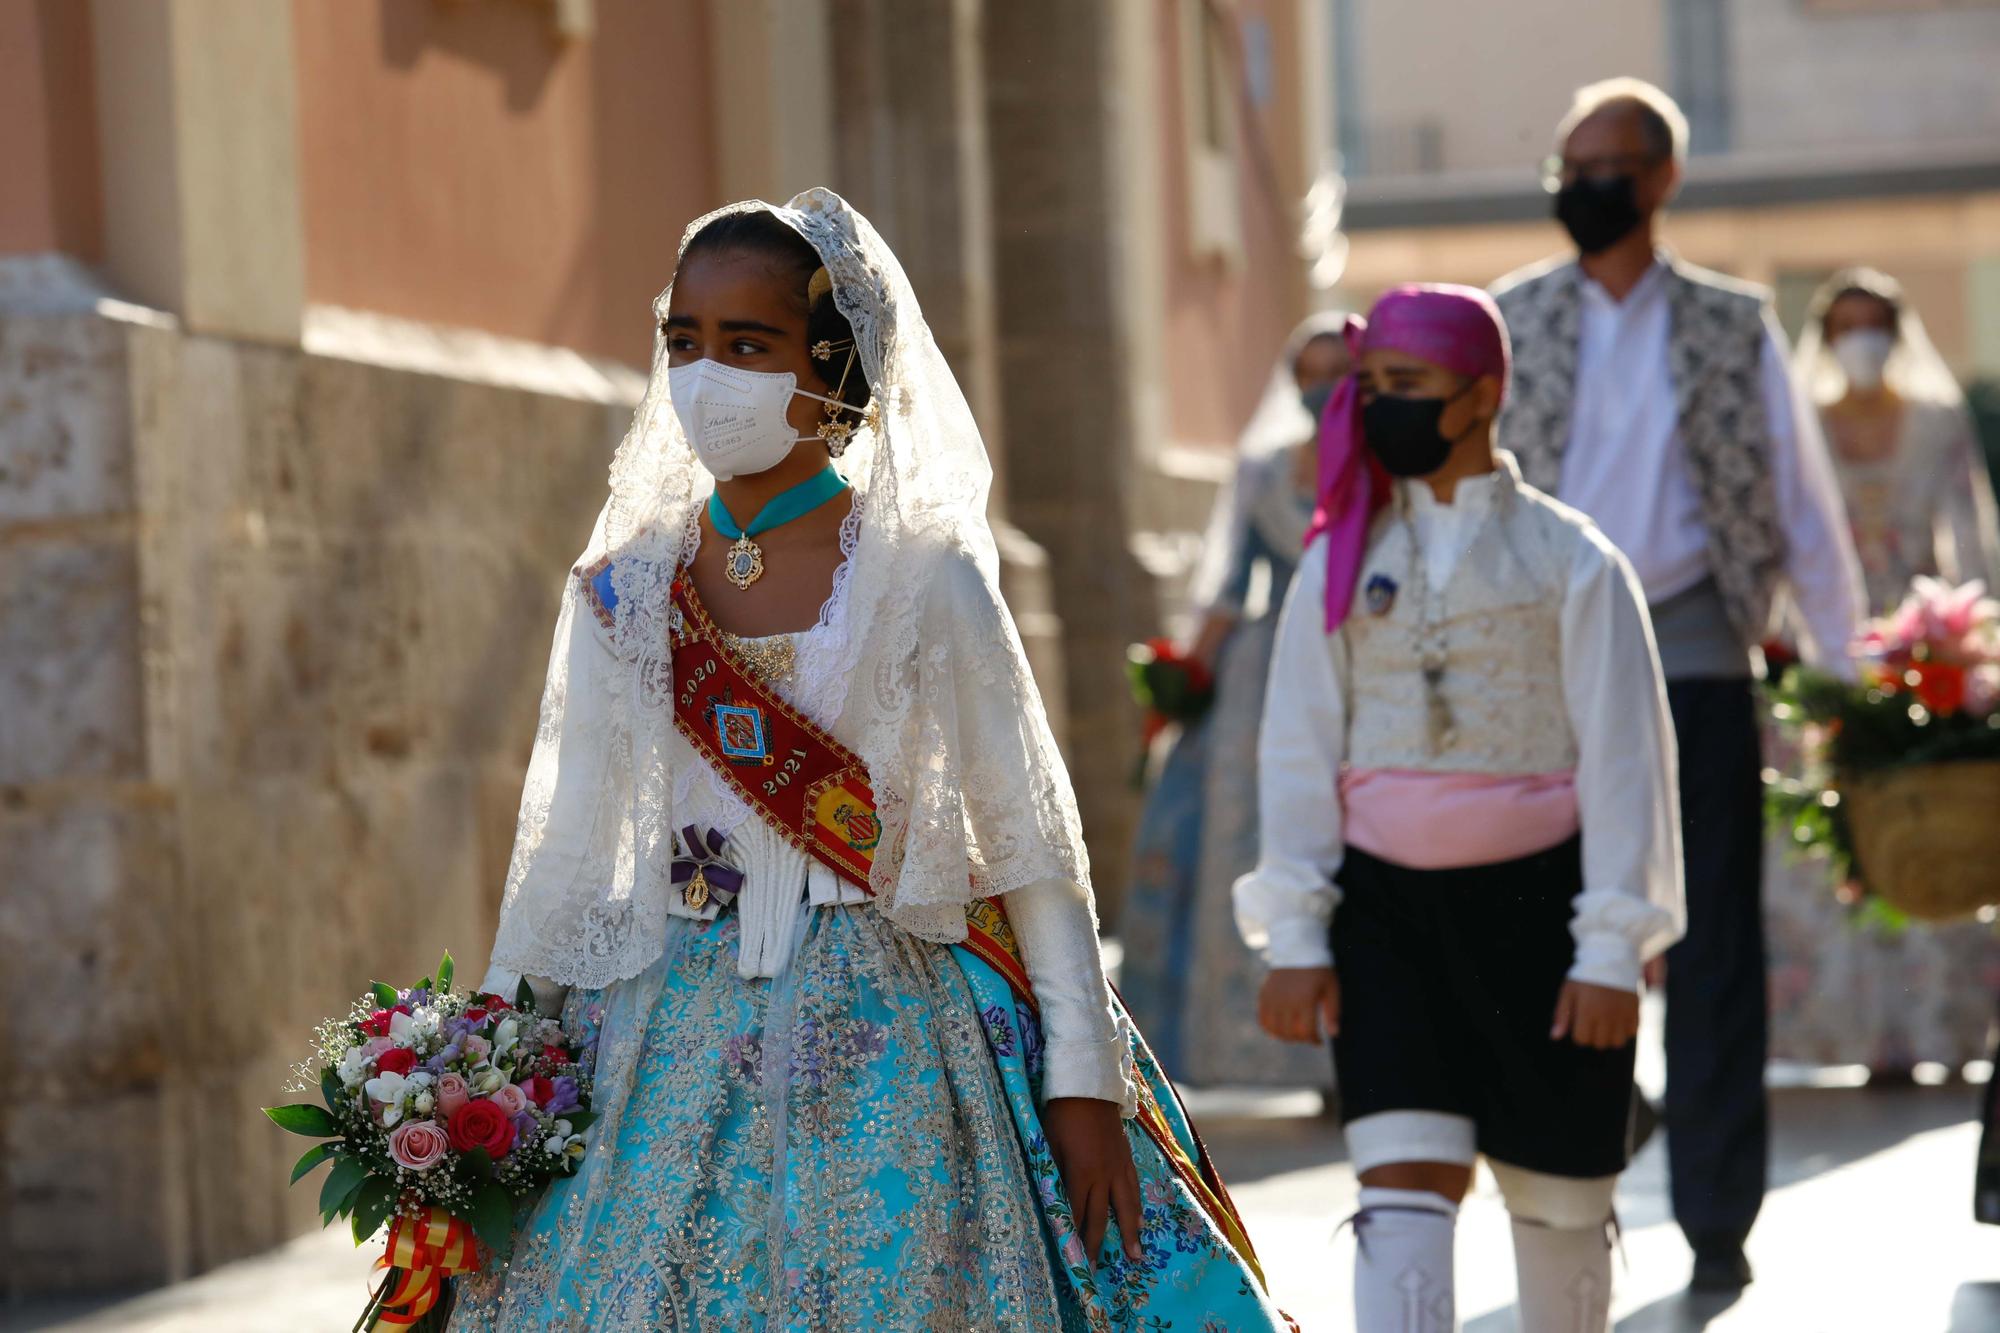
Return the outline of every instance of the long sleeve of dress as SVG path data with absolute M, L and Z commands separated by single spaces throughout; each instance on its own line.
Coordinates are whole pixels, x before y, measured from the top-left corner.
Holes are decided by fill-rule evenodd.
M 1570 978 L 1618 989 L 1638 990 L 1642 962 L 1681 936 L 1684 919 L 1676 750 L 1659 661 L 1637 579 L 1623 556 L 1593 528 L 1573 560 L 1562 615 L 1561 669 L 1567 710 L 1579 750 L 1575 781 L 1582 834 L 1583 882 L 1571 924 L 1577 952 Z
M 1322 539 L 1307 550 L 1280 615 L 1259 748 L 1260 859 L 1255 869 L 1235 883 L 1234 898 L 1238 928 L 1249 947 L 1263 950 L 1271 967 L 1332 966 L 1328 927 L 1339 898 L 1333 877 L 1340 867 L 1344 845 L 1338 786 L 1346 741 L 1344 664 L 1340 639 L 1325 632 L 1323 618 L 1327 549 Z
M 1015 889 L 1003 899 L 1039 1009 L 1044 1039 L 1043 1100 L 1077 1096 L 1118 1103 L 1129 1117 L 1137 1111 L 1128 1033 L 1116 1015 L 1102 960 L 1093 901 L 1088 890 L 1067 880 L 1044 880 Z
M 1251 509 L 1261 483 L 1258 459 L 1246 458 L 1239 461 L 1233 476 L 1217 496 L 1190 588 L 1190 598 L 1196 612 L 1242 617 L 1252 578 L 1253 568 Z
M 1790 372 L 1782 334 L 1769 319 L 1760 367 L 1760 388 L 1769 431 L 1771 472 L 1787 547 L 1784 572 L 1809 640 L 1801 645 L 1807 660 L 1826 669 L 1851 672 L 1847 650 L 1863 614 L 1866 596 L 1839 488 L 1816 411 L 1808 407 Z
M 1990 593 L 2000 594 L 2000 531 L 1996 531 L 1995 499 L 1991 478 L 1968 414 L 1962 407 L 1952 407 L 1944 427 L 1951 433 L 1945 461 L 1946 476 L 1942 490 L 1940 525 L 1950 542 L 1952 560 L 1949 566 L 1957 583 L 1983 579 Z

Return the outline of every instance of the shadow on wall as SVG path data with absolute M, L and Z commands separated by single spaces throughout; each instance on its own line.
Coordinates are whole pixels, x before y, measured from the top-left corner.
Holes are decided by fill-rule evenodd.
M 400 3 L 395 0 L 379 0 L 378 11 L 381 53 L 387 64 L 406 71 L 418 64 L 430 51 L 440 52 L 492 70 L 500 78 L 507 110 L 518 113 L 532 110 L 565 51 L 546 5 L 516 2 L 467 4 Z

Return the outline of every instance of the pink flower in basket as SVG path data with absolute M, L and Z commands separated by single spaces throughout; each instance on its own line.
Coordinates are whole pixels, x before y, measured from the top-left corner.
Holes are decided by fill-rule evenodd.
M 1954 587 L 1938 579 L 1920 576 L 1913 581 L 1909 594 L 1895 611 L 1868 623 L 1857 644 L 1858 653 L 1897 668 L 1915 661 L 1940 662 L 1969 667 L 2000 663 L 2000 603 L 1986 596 L 1985 585 L 1978 580 Z

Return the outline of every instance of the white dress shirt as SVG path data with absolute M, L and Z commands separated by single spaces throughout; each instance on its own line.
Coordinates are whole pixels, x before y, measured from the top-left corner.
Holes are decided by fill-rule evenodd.
M 1576 516 L 1541 503 L 1519 521 L 1566 523 L 1576 535 L 1561 598 L 1560 685 L 1578 756 L 1575 776 L 1584 872 L 1571 929 L 1578 945 L 1571 978 L 1636 991 L 1642 962 L 1679 937 L 1684 923 L 1675 749 L 1663 686 L 1643 602 L 1629 566 L 1594 527 Z M 1235 887 L 1236 912 L 1242 936 L 1275 967 L 1331 966 L 1328 928 L 1340 896 L 1334 881 L 1345 852 L 1339 781 L 1348 753 L 1348 660 L 1341 633 L 1323 630 L 1328 548 L 1323 537 L 1308 548 L 1281 615 L 1259 747 L 1260 861 Z M 1431 587 L 1443 589 L 1512 475 L 1503 469 L 1458 483 L 1452 505 L 1437 504 L 1427 484 L 1402 482 Z M 1377 543 L 1390 527 L 1377 525 Z
M 1649 603 L 1658 604 L 1709 577 L 1708 525 L 1679 440 L 1677 403 L 1669 366 L 1671 324 L 1666 265 L 1657 262 L 1621 302 L 1587 277 L 1581 284 L 1580 329 L 1572 416 L 1558 498 L 1587 514 L 1631 563 Z M 1769 438 L 1768 458 L 1786 543 L 1785 576 L 1809 641 L 1800 645 L 1808 660 L 1829 665 L 1844 662 L 1862 607 L 1861 583 L 1836 479 L 1818 421 L 1792 382 L 1781 332 L 1768 319 L 1759 375 Z

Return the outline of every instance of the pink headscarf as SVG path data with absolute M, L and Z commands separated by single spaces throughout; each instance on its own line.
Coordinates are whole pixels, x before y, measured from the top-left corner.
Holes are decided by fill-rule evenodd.
M 1391 289 L 1376 302 L 1366 321 L 1350 319 L 1344 334 L 1356 364 L 1367 350 L 1392 347 L 1470 379 L 1499 376 L 1504 390 L 1510 363 L 1509 340 L 1501 314 L 1491 298 L 1477 288 L 1454 285 L 1411 284 Z M 1319 438 L 1319 503 L 1306 538 L 1308 545 L 1323 531 L 1329 540 L 1325 611 L 1327 633 L 1337 630 L 1349 615 L 1372 520 L 1391 496 L 1391 478 L 1365 448 L 1356 375 L 1351 373 L 1338 386 L 1321 419 Z

